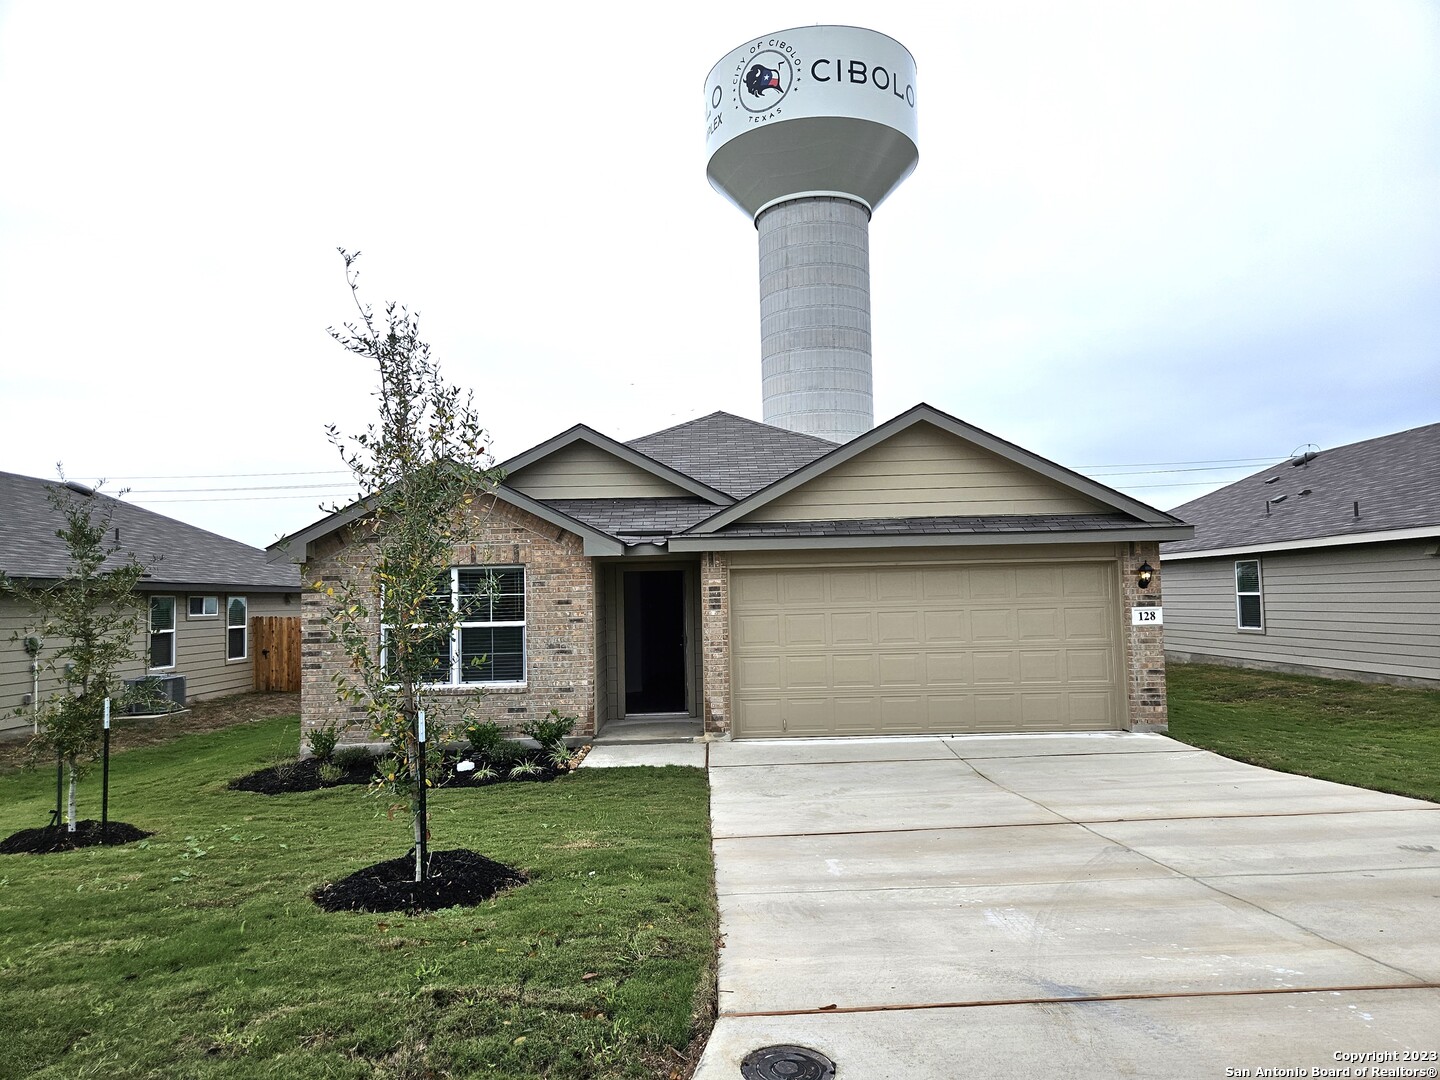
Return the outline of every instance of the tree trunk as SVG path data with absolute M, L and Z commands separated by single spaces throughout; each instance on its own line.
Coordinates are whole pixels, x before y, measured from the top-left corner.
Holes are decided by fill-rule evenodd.
M 68 787 L 67 832 L 76 832 L 77 786 L 77 778 L 75 764 L 72 760 L 67 762 L 69 783 Z

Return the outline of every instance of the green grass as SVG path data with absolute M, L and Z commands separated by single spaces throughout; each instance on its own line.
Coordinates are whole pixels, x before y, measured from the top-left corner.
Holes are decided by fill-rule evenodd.
M 408 850 L 406 821 L 358 787 L 272 797 L 224 790 L 226 781 L 296 748 L 296 722 L 290 717 L 197 736 L 120 755 L 112 771 L 111 816 L 156 832 L 141 844 L 52 855 L 0 857 L 0 1076 L 209 1078 L 652 1077 L 710 1023 L 716 932 L 705 776 L 695 769 L 586 770 L 550 784 L 515 784 L 437 794 L 431 801 L 434 848 L 468 847 L 527 872 L 532 882 L 481 905 L 422 916 L 323 913 L 307 896 L 312 887 Z M 53 777 L 43 772 L 0 776 L 0 835 L 45 823 L 53 799 Z M 98 817 L 98 774 L 82 786 L 81 817 Z
M 1202 665 L 1172 665 L 1168 669 L 1170 736 L 1184 742 L 1263 767 L 1440 802 L 1440 692 Z

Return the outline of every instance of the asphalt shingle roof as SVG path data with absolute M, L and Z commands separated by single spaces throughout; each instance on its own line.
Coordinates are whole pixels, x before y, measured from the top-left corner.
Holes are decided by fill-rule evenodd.
M 148 569 L 149 575 L 140 586 L 143 590 L 165 585 L 279 591 L 300 591 L 299 568 L 290 562 L 269 562 L 265 551 L 102 494 L 87 496 L 76 493 L 70 497 L 93 501 L 97 515 L 110 514 L 110 527 L 118 528 L 121 550 L 133 553 Z M 65 575 L 69 559 L 56 533 L 63 521 L 47 499 L 47 491 L 59 483 L 0 471 L 0 570 L 14 578 L 49 579 Z
M 735 498 L 744 498 L 835 449 L 839 445 L 814 436 L 792 432 L 720 411 L 628 442 L 626 445 Z
M 1435 526 L 1440 532 L 1440 424 L 1434 424 L 1323 451 L 1305 465 L 1281 463 L 1174 509 L 1172 513 L 1197 527 L 1194 539 L 1165 543 L 1165 553 L 1241 548 L 1302 540 Z
M 711 516 L 721 508 L 698 498 L 672 497 L 664 498 L 553 499 L 544 501 L 547 505 L 575 519 L 611 535 L 619 537 L 669 535 L 683 531 Z

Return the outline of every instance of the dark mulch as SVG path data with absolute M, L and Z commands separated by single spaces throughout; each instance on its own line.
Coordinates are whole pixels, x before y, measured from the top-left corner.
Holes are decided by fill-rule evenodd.
M 360 870 L 339 881 L 320 886 L 311 894 L 316 903 L 328 912 L 347 911 L 387 912 L 392 911 L 431 911 L 456 906 L 473 906 L 509 887 L 528 881 L 523 873 L 470 850 L 456 849 L 429 853 L 428 880 L 418 883 L 413 880 L 415 855 L 413 847 L 407 856 L 378 863 Z
M 133 842 L 154 835 L 129 823 L 114 821 L 108 822 L 108 840 L 103 834 L 100 820 L 86 819 L 77 822 L 75 832 L 69 832 L 65 825 L 26 829 L 12 834 L 0 842 L 0 854 L 39 854 L 60 852 L 101 845 L 114 846 Z
M 231 781 L 228 786 L 232 790 L 255 792 L 268 795 L 315 790 L 344 785 L 369 784 L 374 777 L 374 765 L 364 765 L 347 770 L 337 779 L 326 781 L 320 778 L 320 762 L 315 757 L 266 768 Z M 463 772 L 456 770 L 457 761 L 447 759 L 438 774 L 428 777 L 436 788 L 474 788 L 509 782 L 548 782 L 567 773 L 553 768 L 538 754 L 521 760 L 533 762 L 539 769 L 536 773 L 511 776 L 505 771 L 494 777 L 477 777 L 478 770 Z
M 265 768 L 231 781 L 228 786 L 231 790 L 255 792 L 268 795 L 315 790 L 344 785 L 369 784 L 374 776 L 374 765 L 364 764 L 344 770 L 337 779 L 325 780 L 320 776 L 321 762 L 314 757 Z

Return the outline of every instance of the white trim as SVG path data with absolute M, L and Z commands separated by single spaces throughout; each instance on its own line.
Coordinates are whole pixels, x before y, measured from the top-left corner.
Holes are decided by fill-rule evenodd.
M 784 195 L 768 201 L 759 207 L 751 220 L 758 225 L 758 218 L 768 210 L 784 203 L 801 199 L 816 198 L 838 198 L 855 203 L 865 209 L 869 217 L 873 218 L 874 209 L 868 201 L 852 193 L 833 190 L 808 190 Z
M 1440 538 L 1440 524 L 1406 529 L 1322 537 L 1225 548 L 1170 553 L 1162 550 L 1162 557 L 1165 562 L 1170 562 L 1284 551 L 1334 547 L 1417 539 L 1429 539 Z
M 176 595 L 172 594 L 155 593 L 150 595 L 147 616 L 146 672 L 173 671 L 178 665 L 178 601 Z M 158 631 L 153 629 L 153 604 L 158 599 L 169 599 L 172 607 L 171 629 Z M 151 666 L 150 661 L 153 656 L 153 639 L 158 634 L 169 634 L 170 638 L 171 659 L 169 665 Z
M 187 594 L 186 620 L 218 619 L 220 612 L 219 594 L 197 594 Z M 190 610 L 191 602 L 195 599 L 200 599 L 202 603 L 202 612 L 197 614 Z M 207 600 L 213 600 L 215 604 L 215 611 L 206 613 L 203 609 Z
M 225 607 L 226 617 L 225 658 L 226 664 L 248 660 L 249 631 L 248 598 L 244 595 L 227 595 Z M 230 656 L 230 634 L 237 629 L 243 632 L 245 645 L 243 653 L 239 656 Z M 239 627 L 230 623 L 230 605 L 238 599 L 244 606 L 244 621 Z
M 454 565 L 449 568 L 452 609 L 458 611 L 460 599 L 459 574 L 463 571 L 476 570 L 489 572 L 505 570 L 518 570 L 521 574 L 521 597 L 525 618 L 518 620 L 455 623 L 450 634 L 450 678 L 445 682 L 426 682 L 417 684 L 420 688 L 457 690 L 472 688 L 502 690 L 528 687 L 528 634 L 526 630 L 528 621 L 530 577 L 527 566 L 522 563 L 506 564 Z M 453 681 L 462 663 L 461 655 L 463 631 L 469 629 L 517 628 L 521 630 L 521 653 L 522 671 L 519 680 L 491 681 Z M 387 624 L 380 626 L 380 661 L 383 670 L 385 660 Z
M 1237 630 L 1259 633 L 1264 631 L 1266 627 L 1263 593 L 1263 569 L 1260 558 L 1236 559 L 1233 566 L 1235 583 L 1234 589 L 1236 626 Z M 1251 626 L 1243 623 L 1242 614 L 1242 598 L 1254 596 L 1259 605 L 1259 625 Z M 1239 578 L 1241 565 L 1254 563 L 1255 568 L 1256 586 L 1254 591 L 1241 591 Z

